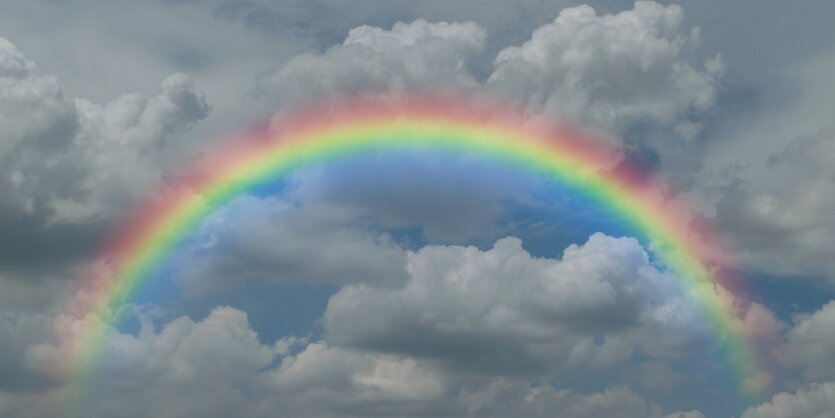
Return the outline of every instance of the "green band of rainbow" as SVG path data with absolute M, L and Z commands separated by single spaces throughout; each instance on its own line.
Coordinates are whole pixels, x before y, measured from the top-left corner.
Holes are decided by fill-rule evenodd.
M 137 205 L 101 252 L 99 259 L 108 260 L 112 274 L 90 276 L 82 286 L 96 296 L 88 310 L 103 319 L 102 325 L 88 329 L 77 344 L 74 361 L 79 380 L 85 380 L 118 310 L 163 260 L 178 240 L 197 227 L 208 213 L 267 180 L 277 178 L 298 167 L 339 156 L 383 150 L 424 150 L 477 153 L 553 178 L 577 188 L 622 216 L 628 224 L 661 249 L 662 258 L 681 280 L 685 289 L 696 294 L 727 352 L 729 361 L 742 378 L 754 375 L 752 355 L 740 333 L 734 327 L 734 297 L 712 272 L 719 252 L 706 227 L 694 221 L 686 205 L 661 193 L 663 185 L 639 168 L 620 162 L 617 151 L 577 132 L 525 117 L 506 109 L 455 99 L 402 97 L 396 100 L 350 100 L 311 108 L 283 119 L 269 132 L 238 139 L 209 153 L 180 176 Z

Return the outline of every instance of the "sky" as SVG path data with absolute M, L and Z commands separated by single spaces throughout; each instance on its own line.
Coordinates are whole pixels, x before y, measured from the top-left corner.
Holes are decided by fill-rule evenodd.
M 835 3 L 823 0 L 655 1 L 343 0 L 210 0 L 92 1 L 0 0 L 0 417 L 430 417 L 815 418 L 835 416 L 835 121 L 835 24 Z M 666 192 L 687 204 L 688 216 L 714 230 L 718 248 L 734 267 L 732 331 L 752 345 L 758 373 L 740 376 L 737 359 L 722 352 L 723 335 L 656 247 L 616 211 L 567 184 L 495 159 L 452 153 L 387 151 L 315 161 L 216 207 L 178 241 L 123 305 L 117 322 L 77 307 L 92 296 L 82 285 L 85 272 L 104 265 L 98 250 L 136 204 L 222 143 L 281 123 L 281 117 L 302 106 L 353 97 L 388 98 L 412 92 L 487 97 L 531 118 L 576 126 L 616 150 L 620 162 L 633 164 L 670 186 Z M 87 328 L 107 329 L 83 374 L 71 355 Z M 753 378 L 759 389 L 741 389 Z

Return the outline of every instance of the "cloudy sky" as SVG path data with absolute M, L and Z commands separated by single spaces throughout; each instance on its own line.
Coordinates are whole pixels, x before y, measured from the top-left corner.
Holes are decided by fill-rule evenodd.
M 835 416 L 835 46 L 835 3 L 827 0 L 588 1 L 210 0 L 93 1 L 0 0 L 0 417 L 455 417 L 816 418 Z M 697 217 L 711 225 L 744 285 L 732 323 L 756 348 L 763 375 L 738 377 L 703 309 L 643 238 L 634 236 L 619 215 L 563 185 L 494 161 L 443 154 L 381 153 L 312 164 L 219 207 L 186 236 L 127 303 L 120 322 L 110 324 L 78 396 L 79 375 L 65 355 L 84 328 L 98 326 L 102 318 L 73 310 L 83 272 L 97 265 L 96 250 L 133 204 L 211 148 L 300 105 L 341 97 L 394 95 L 412 91 L 486 95 L 533 116 L 582 126 L 617 149 L 623 159 L 666 181 Z M 760 391 L 740 391 L 740 378 L 761 379 Z

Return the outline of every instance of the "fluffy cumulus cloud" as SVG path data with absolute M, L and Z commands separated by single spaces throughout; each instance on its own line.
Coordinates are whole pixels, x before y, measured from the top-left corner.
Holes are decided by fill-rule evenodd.
M 273 74 L 261 80 L 261 87 L 284 100 L 308 100 L 324 96 L 331 97 L 336 94 L 377 93 L 429 89 L 441 91 L 447 88 L 458 89 L 475 86 L 476 82 L 471 73 L 472 60 L 484 46 L 486 31 L 474 22 L 458 23 L 432 23 L 419 19 L 411 23 L 398 22 L 389 30 L 368 26 L 352 28 L 342 44 L 330 48 L 322 54 L 303 54 L 293 59 Z
M 0 38 L 0 152 L 0 266 L 0 316 L 0 352 L 0 390 L 18 390 L 48 387 L 51 379 L 25 366 L 24 358 L 29 346 L 43 341 L 50 333 L 53 314 L 68 290 L 67 282 L 78 273 L 67 264 L 84 256 L 101 237 L 102 225 L 117 215 L 120 208 L 145 187 L 162 179 L 160 156 L 165 154 L 165 143 L 206 116 L 209 109 L 202 94 L 185 75 L 177 74 L 165 79 L 158 95 L 135 93 L 122 96 L 105 105 L 69 97 L 56 77 L 43 72 L 8 40 Z
M 423 363 L 420 359 L 400 354 L 384 354 L 337 346 L 325 341 L 309 341 L 305 338 L 287 337 L 265 343 L 251 327 L 245 313 L 232 307 L 217 307 L 199 321 L 183 316 L 159 325 L 159 316 L 145 311 L 139 314 L 140 329 L 132 334 L 114 332 L 101 348 L 98 363 L 90 381 L 98 389 L 88 395 L 78 416 L 134 417 L 147 416 L 187 417 L 194 416 L 219 417 L 231 416 L 250 417 L 289 416 L 312 417 L 385 416 L 515 416 L 535 418 L 556 415 L 575 418 L 618 416 L 629 418 L 662 417 L 661 409 L 625 386 L 615 386 L 597 393 L 582 393 L 512 378 L 492 379 L 462 377 Z M 15 395 L 0 390 L 0 411 L 5 415 L 25 417 L 46 416 L 75 416 L 64 411 L 66 391 L 56 390 L 48 393 Z M 702 417 L 696 412 L 681 412 L 667 417 Z
M 835 409 L 835 381 L 822 384 L 814 384 L 802 387 L 794 394 L 782 392 L 774 396 L 771 401 L 748 409 L 743 413 L 742 418 L 822 418 L 830 416 Z
M 467 392 L 462 396 L 468 399 L 470 403 L 468 410 L 471 415 L 478 416 L 498 417 L 511 415 L 529 417 L 543 417 L 560 416 L 581 418 L 606 417 L 615 415 L 622 417 L 641 417 L 660 416 L 651 411 L 652 407 L 638 395 L 626 387 L 614 387 L 600 393 L 586 394 L 557 389 L 550 385 L 532 386 L 513 381 L 497 380 L 478 392 Z
M 58 79 L 42 72 L 7 40 L 0 39 L 0 119 L 4 127 L 0 138 L 0 224 L 8 233 L 0 237 L 7 269 L 22 264 L 37 266 L 65 259 L 68 254 L 77 255 L 87 249 L 101 232 L 102 222 L 113 218 L 121 208 L 149 186 L 158 183 L 163 177 L 164 160 L 172 139 L 205 117 L 210 110 L 203 95 L 186 75 L 176 74 L 166 78 L 158 94 L 151 96 L 141 93 L 125 94 L 104 105 L 67 97 Z M 31 260 L 38 254 L 49 255 L 43 260 Z
M 0 41 L 0 81 L 3 85 L 0 108 L 5 127 L 0 155 L 4 162 L 4 188 L 13 195 L 3 201 L 16 205 L 22 213 L 46 212 L 51 222 L 80 221 L 112 211 L 113 201 L 122 202 L 128 192 L 160 181 L 160 159 L 165 150 L 166 141 L 207 116 L 209 109 L 202 94 L 184 74 L 176 74 L 164 79 L 159 95 L 153 96 L 137 93 L 123 95 L 104 105 L 99 105 L 83 99 L 68 99 L 56 77 L 43 74 L 9 42 L 4 39 Z
M 806 378 L 812 381 L 823 381 L 835 379 L 835 335 L 832 331 L 835 327 L 835 301 L 831 301 L 819 310 L 810 315 L 802 315 L 798 317 L 793 327 L 787 335 L 783 351 L 784 360 L 789 365 L 801 367 Z
M 699 32 L 696 28 L 687 34 L 683 24 L 683 9 L 677 5 L 664 6 L 654 2 L 635 2 L 634 9 L 611 15 L 598 15 L 592 7 L 586 5 L 564 9 L 553 23 L 536 29 L 530 40 L 517 47 L 509 47 L 497 55 L 489 82 L 508 97 L 525 105 L 584 123 L 620 131 L 639 121 L 650 120 L 674 127 L 677 133 L 687 140 L 695 137 L 701 130 L 700 121 L 689 118 L 691 114 L 706 110 L 713 105 L 723 66 L 719 56 L 702 64 L 692 63 L 687 54 L 699 45 Z
M 7 159 L 24 143 L 37 151 L 39 146 L 43 152 L 66 147 L 78 128 L 77 114 L 72 102 L 65 97 L 61 86 L 56 77 L 39 74 L 35 65 L 30 61 L 10 42 L 4 38 L 0 38 L 0 95 L 0 120 L 4 125 L 3 139 L 0 143 L 0 158 Z
M 103 350 L 101 362 L 105 375 L 99 378 L 109 382 L 98 396 L 97 414 L 103 416 L 134 416 L 150 414 L 160 416 L 227 416 L 246 409 L 246 396 L 235 387 L 250 384 L 254 372 L 269 365 L 282 346 L 280 342 L 273 346 L 264 345 L 259 341 L 255 332 L 251 330 L 245 314 L 232 308 L 218 307 L 199 323 L 185 317 L 176 318 L 157 333 L 147 323 L 137 335 L 121 334 L 109 340 Z M 191 399 L 188 404 L 177 402 L 180 396 Z
M 393 415 L 414 416 L 428 414 L 449 415 L 454 408 L 449 398 L 455 395 L 449 389 L 440 373 L 422 367 L 412 358 L 390 355 L 381 355 L 333 347 L 321 341 L 307 345 L 301 352 L 283 358 L 278 367 L 266 374 L 265 383 L 270 389 L 281 395 L 285 403 L 284 409 L 292 415 L 321 416 L 353 415 L 360 416 L 388 416 Z
M 521 241 L 515 238 L 501 239 L 488 251 L 462 246 L 428 246 L 410 255 L 408 265 L 410 277 L 404 288 L 382 289 L 359 285 L 343 287 L 329 302 L 323 318 L 328 339 L 340 344 L 381 352 L 406 353 L 463 371 L 501 375 L 539 374 L 547 370 L 582 367 L 603 368 L 639 350 L 651 356 L 666 357 L 682 355 L 704 338 L 706 330 L 700 327 L 694 299 L 679 292 L 672 276 L 661 272 L 649 262 L 648 255 L 633 238 L 614 238 L 595 233 L 584 245 L 571 245 L 560 259 L 535 258 L 522 248 Z
M 618 133 L 637 124 L 648 121 L 673 129 L 681 138 L 690 139 L 701 133 L 702 125 L 697 116 L 713 106 L 724 67 L 719 56 L 697 64 L 692 53 L 700 44 L 699 29 L 685 30 L 682 7 L 639 1 L 633 9 L 610 15 L 598 15 L 590 5 L 564 9 L 552 23 L 537 28 L 527 42 L 501 50 L 495 58 L 492 70 L 487 77 L 479 77 L 473 66 L 485 44 L 486 31 L 476 23 L 430 23 L 420 19 L 410 23 L 397 22 L 390 30 L 367 26 L 352 29 L 343 43 L 320 54 L 302 54 L 262 80 L 259 91 L 286 99 L 330 97 L 350 93 L 387 93 L 412 90 L 441 92 L 458 91 L 481 91 L 524 106 L 534 113 L 542 113 Z
M 125 94 L 104 105 L 100 105 L 81 99 L 74 101 L 81 115 L 79 120 L 82 130 L 65 158 L 86 168 L 85 176 L 77 180 L 78 191 L 76 195 L 56 199 L 52 204 L 56 221 L 75 221 L 110 212 L 135 198 L 137 194 L 162 181 L 166 155 L 172 147 L 171 140 L 207 116 L 210 109 L 203 95 L 188 76 L 178 73 L 164 79 L 159 93 L 155 96 L 138 93 Z
M 141 329 L 135 334 L 112 333 L 99 353 L 100 374 L 93 370 L 97 391 L 84 400 L 79 411 L 67 411 L 66 397 L 56 399 L 48 393 L 26 398 L 11 399 L 5 405 L 5 412 L 13 416 L 89 416 L 134 417 L 151 415 L 176 417 L 197 416 L 268 416 L 265 411 L 258 412 L 250 394 L 242 393 L 242 388 L 251 388 L 258 377 L 258 371 L 269 366 L 275 357 L 284 353 L 297 340 L 290 338 L 281 340 L 269 345 L 261 343 L 250 327 L 245 313 L 229 307 L 217 307 L 203 320 L 196 322 L 187 317 L 179 317 L 156 329 L 152 316 L 140 315 Z M 37 358 L 40 365 L 66 361 L 66 351 L 41 349 L 31 357 Z M 81 322 L 84 326 L 100 326 L 93 317 Z
M 385 156 L 333 162 L 298 169 L 289 175 L 281 196 L 243 196 L 214 211 L 176 254 L 172 263 L 177 277 L 188 291 L 199 292 L 231 288 L 243 279 L 262 279 L 286 282 L 345 284 L 364 283 L 375 286 L 399 286 L 405 282 L 407 249 L 415 246 L 416 242 L 451 243 L 492 240 L 506 228 L 502 220 L 507 214 L 506 202 L 511 201 L 536 207 L 542 204 L 533 196 L 546 188 L 543 179 L 499 167 L 475 157 L 427 155 L 416 156 L 386 155 Z M 412 234 L 397 233 L 404 230 L 417 231 Z

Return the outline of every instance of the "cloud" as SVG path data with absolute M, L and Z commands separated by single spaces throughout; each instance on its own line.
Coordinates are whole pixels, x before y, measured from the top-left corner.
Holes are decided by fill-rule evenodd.
M 139 93 L 125 94 L 102 106 L 85 100 L 76 100 L 76 105 L 81 114 L 80 121 L 82 131 L 64 157 L 68 164 L 82 165 L 86 171 L 81 179 L 77 179 L 79 186 L 76 194 L 55 199 L 51 203 L 54 213 L 52 222 L 78 222 L 100 214 L 109 215 L 115 209 L 136 198 L 138 194 L 161 182 L 166 152 L 172 145 L 170 141 L 208 115 L 210 108 L 206 103 L 203 93 L 198 90 L 188 76 L 178 73 L 163 79 L 159 95 L 149 96 Z
M 682 412 L 678 412 L 670 414 L 665 416 L 665 418 L 705 418 L 705 415 L 700 412 L 701 411 L 694 410 L 692 411 Z
M 572 418 L 605 417 L 617 412 L 620 417 L 661 417 L 659 409 L 625 386 L 612 387 L 599 393 L 581 393 L 513 378 L 463 377 L 428 365 L 410 356 L 377 353 L 337 346 L 327 342 L 285 337 L 271 343 L 262 341 L 250 325 L 245 313 L 234 308 L 219 306 L 198 322 L 184 315 L 160 324 L 166 313 L 147 309 L 135 311 L 142 326 L 135 334 L 114 331 L 101 347 L 87 384 L 96 388 L 85 401 L 82 410 L 67 411 L 68 385 L 40 392 L 23 392 L 15 396 L 0 389 L 0 412 L 9 417 L 49 416 L 136 417 L 152 415 L 174 417 L 202 416 L 213 417 L 235 416 L 246 417 L 290 416 L 315 417 L 388 416 L 516 416 L 533 418 L 557 415 Z M 52 351 L 58 361 L 63 359 L 61 351 Z
M 157 183 L 161 178 L 159 171 L 168 139 L 188 129 L 208 114 L 209 108 L 203 95 L 186 75 L 175 74 L 164 79 L 159 95 L 151 96 L 140 93 L 125 94 L 102 106 L 83 99 L 72 100 L 66 97 L 56 77 L 43 74 L 4 38 L 0 44 L 4 75 L 0 78 L 5 85 L 0 114 L 6 119 L 1 157 L 5 161 L 4 170 L 11 202 L 18 202 L 19 210 L 25 213 L 46 212 L 50 222 L 78 222 L 103 213 L 110 215 L 115 201 L 122 202 L 148 185 Z
M 294 58 L 273 74 L 261 80 L 259 88 L 277 96 L 284 104 L 300 100 L 306 101 L 322 97 L 331 98 L 336 95 L 369 94 L 428 89 L 434 91 L 456 90 L 477 84 L 470 72 L 471 61 L 484 45 L 486 33 L 483 28 L 472 22 L 460 23 L 430 23 L 422 19 L 409 23 L 398 22 L 389 30 L 364 25 L 351 29 L 343 43 L 330 48 L 322 54 L 303 54 Z
M 748 269 L 774 275 L 794 274 L 835 277 L 831 154 L 833 150 L 831 56 L 795 64 L 794 59 L 831 46 L 825 42 L 789 42 L 778 28 L 804 27 L 802 38 L 826 39 L 831 26 L 825 10 L 758 11 L 751 21 L 750 3 L 727 7 L 710 2 L 688 5 L 686 20 L 682 8 L 643 1 L 621 12 L 622 4 L 570 7 L 553 20 L 558 3 L 525 2 L 501 10 L 476 2 L 451 7 L 444 2 L 330 5 L 307 2 L 173 2 L 88 13 L 95 3 L 11 5 L 2 25 L 46 71 L 41 70 L 6 39 L 0 39 L 0 376 L 0 416 L 64 416 L 65 387 L 47 375 L 60 364 L 38 361 L 52 325 L 83 326 L 84 322 L 56 322 L 52 316 L 73 272 L 66 265 L 85 256 L 126 204 L 194 154 L 206 143 L 183 143 L 185 132 L 200 124 L 202 136 L 225 132 L 279 102 L 283 105 L 332 95 L 424 89 L 490 92 L 525 106 L 528 112 L 574 120 L 623 137 L 628 156 L 664 170 L 675 182 L 715 195 L 717 201 L 699 202 L 710 210 Z M 491 249 L 435 245 L 409 255 L 391 238 L 367 226 L 366 216 L 378 210 L 384 228 L 421 228 L 425 239 L 442 244 L 494 239 L 502 198 L 523 199 L 508 182 L 497 190 L 469 189 L 429 167 L 417 182 L 398 177 L 383 185 L 391 193 L 401 183 L 427 197 L 433 190 L 440 199 L 410 208 L 411 195 L 370 193 L 375 167 L 327 185 L 309 177 L 290 200 L 244 198 L 217 215 L 195 240 L 187 281 L 210 285 L 235 276 L 298 277 L 346 285 L 328 308 L 387 326 L 375 334 L 330 313 L 334 340 L 261 342 L 242 312 L 222 306 L 202 320 L 181 317 L 165 324 L 150 321 L 137 335 L 117 334 L 99 383 L 113 398 L 94 401 L 94 416 L 123 414 L 276 416 L 293 412 L 315 416 L 421 415 L 442 416 L 662 416 L 661 411 L 628 386 L 596 386 L 589 392 L 552 387 L 539 378 L 571 368 L 584 371 L 620 364 L 637 352 L 643 389 L 659 388 L 681 379 L 673 354 L 703 337 L 690 297 L 664 285 L 670 278 L 628 241 L 599 236 L 557 259 L 531 257 L 518 242 L 501 240 Z M 832 304 L 797 318 L 788 333 L 763 300 L 741 311 L 734 329 L 778 351 L 789 373 L 798 367 L 809 384 L 746 412 L 747 416 L 819 416 L 832 410 Z M 412 344 L 394 324 L 434 337 L 456 330 L 462 338 L 431 338 Z M 256 105 L 241 92 L 264 67 L 257 87 L 265 100 Z M 211 109 L 201 88 L 224 113 L 206 129 L 204 121 Z M 341 44 L 285 60 L 310 44 L 321 48 L 339 37 Z M 489 360 L 491 365 L 479 379 L 460 373 Z M 731 128 L 716 135 L 716 107 Z M 702 20 L 707 49 L 688 22 Z M 186 75 L 160 76 L 184 69 L 198 71 L 196 84 Z M 759 94 L 776 96 L 781 105 L 761 106 Z M 524 292 L 502 287 L 507 277 L 520 282 Z M 485 357 L 461 358 L 470 343 Z M 704 415 L 693 410 L 666 416 L 696 418 Z M 228 223 L 229 215 L 251 218 L 252 223 Z M 736 31 L 743 16 L 751 26 L 745 35 Z M 365 339 L 350 339 L 352 327 Z M 480 262 L 496 271 L 478 270 Z M 314 259 L 320 250 L 328 262 Z
M 389 416 L 395 414 L 403 416 L 417 416 L 429 414 L 450 415 L 450 397 L 455 395 L 447 389 L 440 373 L 423 368 L 414 359 L 392 355 L 382 355 L 355 351 L 331 346 L 323 342 L 309 344 L 296 355 L 284 357 L 278 367 L 264 376 L 269 389 L 280 395 L 286 404 L 283 408 L 291 415 L 299 414 L 305 416 Z
M 344 284 L 365 283 L 374 286 L 402 286 L 406 279 L 406 250 L 426 242 L 447 243 L 492 241 L 511 226 L 505 225 L 508 202 L 529 207 L 546 206 L 536 195 L 549 188 L 543 179 L 475 157 L 461 156 L 383 154 L 366 156 L 359 159 L 337 160 L 298 169 L 289 174 L 282 189 L 266 197 L 243 196 L 217 209 L 202 222 L 202 226 L 186 238 L 186 244 L 174 250 L 171 263 L 176 278 L 189 291 L 197 293 L 231 288 L 243 279 L 260 279 L 288 282 Z
M 830 255 L 835 249 L 831 238 L 835 230 L 835 223 L 830 215 L 835 209 L 835 193 L 831 192 L 831 180 L 835 174 L 828 156 L 835 152 L 835 130 L 826 129 L 806 135 L 798 136 L 778 151 L 760 160 L 750 162 L 758 174 L 741 173 L 736 176 L 737 182 L 729 186 L 716 205 L 715 221 L 719 229 L 728 231 L 726 236 L 747 266 L 760 271 L 778 275 L 804 274 L 819 275 L 835 278 L 835 262 Z
M 73 102 L 65 97 L 62 87 L 54 76 L 40 74 L 35 64 L 28 60 L 6 39 L 0 37 L 0 120 L 4 127 L 0 144 L 0 158 L 3 162 L 2 192 L 6 196 L 3 200 L 3 212 L 27 213 L 35 210 L 36 196 L 32 194 L 12 194 L 17 190 L 24 187 L 31 175 L 43 175 L 39 171 L 44 170 L 46 157 L 52 154 L 59 154 L 70 146 L 79 129 L 79 114 Z M 42 187 L 52 187 L 48 183 Z
M 788 365 L 801 367 L 807 380 L 820 382 L 835 379 L 835 335 L 831 332 L 835 327 L 835 301 L 831 301 L 810 315 L 802 315 L 798 317 L 792 329 L 788 332 L 783 349 L 784 360 Z
M 0 390 L 51 389 L 55 384 L 51 375 L 28 367 L 25 358 L 29 346 L 49 341 L 55 312 L 62 307 L 72 279 L 78 276 L 73 264 L 87 256 L 113 218 L 118 216 L 125 203 L 133 199 L 147 187 L 160 181 L 163 156 L 170 141 L 207 115 L 209 108 L 202 94 L 187 76 L 178 73 L 165 79 L 157 96 L 138 93 L 124 95 L 104 105 L 69 97 L 57 77 L 44 73 L 8 40 L 0 38 L 0 140 L 0 258 L 0 341 Z
M 532 258 L 515 238 L 502 239 L 486 252 L 473 247 L 431 245 L 408 255 L 409 279 L 402 287 L 370 287 L 364 284 L 347 285 L 331 298 L 324 316 L 325 339 L 311 343 L 291 336 L 271 343 L 262 341 L 250 326 L 245 314 L 235 308 L 217 307 L 202 321 L 180 316 L 160 325 L 170 312 L 142 309 L 133 311 L 142 326 L 135 334 L 115 333 L 106 340 L 90 383 L 102 387 L 91 401 L 91 416 L 131 416 L 136 411 L 168 416 L 226 416 L 270 416 L 276 412 L 305 416 L 388 416 L 396 412 L 406 416 L 460 416 L 466 412 L 483 416 L 542 416 L 560 410 L 565 417 L 604 417 L 619 409 L 624 417 L 661 417 L 660 410 L 627 387 L 612 387 L 600 393 L 585 394 L 544 384 L 542 380 L 564 372 L 592 371 L 617 364 L 638 351 L 651 357 L 677 359 L 704 341 L 706 331 L 698 328 L 700 313 L 691 296 L 683 295 L 671 276 L 659 271 L 636 240 L 595 234 L 586 243 L 569 247 L 560 259 Z M 60 390 L 62 363 L 80 334 L 98 321 L 94 315 L 79 319 L 61 316 L 53 326 L 64 333 L 51 343 L 28 346 L 23 364 L 37 374 L 59 373 L 53 390 Z M 42 408 L 52 408 L 53 402 L 46 396 L 32 400 Z M 57 415 L 50 409 L 40 415 Z
M 492 239 L 501 229 L 497 220 L 507 213 L 506 202 L 535 205 L 541 204 L 535 196 L 553 187 L 539 176 L 500 164 L 487 158 L 470 155 L 453 156 L 433 153 L 410 155 L 380 153 L 352 161 L 331 161 L 293 172 L 289 177 L 293 187 L 287 193 L 289 199 L 302 202 L 310 208 L 327 208 L 361 219 L 371 219 L 382 228 L 399 229 L 418 227 L 423 238 L 430 242 L 451 243 L 469 242 L 486 237 Z
M 628 357 L 637 350 L 661 358 L 681 356 L 704 341 L 706 331 L 699 326 L 698 312 L 691 295 L 681 295 L 673 277 L 657 270 L 636 240 L 629 238 L 613 238 L 597 232 L 582 245 L 573 245 L 566 249 L 561 259 L 535 258 L 523 249 L 521 241 L 515 238 L 500 239 L 491 249 L 484 251 L 471 247 L 429 245 L 410 255 L 408 265 L 410 277 L 404 288 L 381 289 L 360 285 L 345 286 L 331 298 L 323 317 L 327 338 L 336 344 L 389 353 L 401 353 L 439 363 L 453 369 L 491 375 L 510 375 L 545 374 L 563 369 L 584 367 L 601 368 Z
M 256 334 L 250 327 L 245 312 L 223 306 L 214 308 L 207 317 L 197 322 L 185 316 L 176 318 L 157 329 L 155 315 L 140 312 L 141 329 L 135 334 L 120 333 L 110 328 L 111 333 L 99 350 L 89 383 L 98 387 L 83 403 L 68 409 L 68 398 L 53 400 L 43 394 L 31 403 L 43 410 L 40 416 L 88 416 L 133 417 L 152 415 L 177 417 L 196 416 L 268 416 L 258 412 L 250 394 L 243 392 L 242 388 L 252 389 L 256 382 L 259 371 L 269 367 L 276 356 L 285 354 L 289 347 L 298 341 L 289 336 L 270 345 L 261 343 Z M 52 347 L 41 345 L 30 352 L 29 360 L 40 367 L 50 368 L 49 364 L 65 363 L 69 347 Z M 93 316 L 73 323 L 84 327 L 101 326 Z M 68 380 L 64 388 L 71 389 L 73 382 Z M 27 410 L 21 410 L 18 416 L 27 416 Z
M 585 394 L 555 388 L 549 385 L 535 386 L 510 381 L 496 380 L 479 392 L 463 394 L 471 402 L 468 411 L 470 415 L 494 417 L 503 416 L 540 417 L 549 417 L 556 416 L 578 418 L 608 417 L 615 416 L 627 418 L 649 417 L 651 413 L 646 402 L 627 387 L 617 387 L 608 389 L 601 393 Z
M 0 314 L 0 364 L 0 391 L 19 391 L 42 390 L 51 386 L 51 380 L 47 374 L 43 374 L 29 368 L 24 361 L 26 350 L 33 344 L 41 343 L 44 337 L 50 333 L 51 317 L 42 314 L 24 313 L 4 309 Z
M 675 371 L 669 362 L 661 361 L 650 361 L 640 365 L 638 372 L 638 378 L 642 386 L 657 392 L 668 392 L 684 380 L 686 375 Z
M 544 384 L 533 385 L 522 380 L 505 378 L 491 379 L 459 378 L 428 369 L 413 360 L 336 348 L 319 343 L 313 343 L 295 357 L 288 357 L 274 373 L 273 379 L 287 381 L 276 386 L 279 393 L 286 393 L 292 402 L 283 410 L 303 416 L 423 416 L 466 416 L 499 417 L 514 416 L 526 418 L 549 417 L 583 418 L 606 417 L 640 418 L 661 417 L 660 408 L 649 403 L 626 386 L 613 387 L 598 393 L 581 393 Z M 704 418 L 694 411 L 687 418 Z M 289 372 L 297 367 L 303 370 Z
M 773 396 L 771 401 L 758 406 L 749 408 L 743 413 L 742 418 L 819 418 L 828 416 L 835 408 L 835 381 L 821 384 L 813 384 L 802 387 L 794 394 L 782 392 Z
M 56 77 L 44 74 L 9 42 L 0 37 L 0 122 L 5 127 L 0 135 L 0 222 L 5 232 L 0 240 L 5 268 L 50 265 L 85 253 L 102 232 L 102 228 L 128 203 L 152 185 L 159 184 L 171 140 L 206 116 L 210 109 L 201 93 L 187 76 L 178 73 L 163 80 L 160 93 L 152 97 L 141 93 L 126 94 L 102 106 L 86 100 L 68 98 Z
M 699 29 L 685 32 L 682 9 L 675 5 L 666 7 L 654 2 L 639 1 L 633 9 L 610 15 L 598 15 L 591 6 L 564 8 L 553 22 L 537 28 L 528 41 L 519 46 L 510 46 L 498 52 L 488 77 L 479 77 L 473 66 L 485 45 L 486 31 L 476 23 L 430 23 L 422 19 L 408 23 L 398 22 L 389 30 L 364 25 L 351 29 L 344 42 L 319 54 L 301 54 L 259 82 L 258 93 L 278 97 L 285 102 L 352 94 L 379 94 L 414 90 L 435 92 L 476 91 L 486 92 L 522 106 L 535 113 L 543 113 L 620 134 L 637 124 L 649 121 L 672 129 L 685 139 L 692 139 L 700 133 L 703 125 L 697 116 L 713 106 L 724 67 L 719 56 L 697 65 L 690 53 L 699 47 Z
M 252 372 L 269 364 L 280 345 L 266 346 L 259 343 L 255 333 L 249 328 L 245 313 L 230 308 L 218 307 L 204 320 L 196 323 L 186 317 L 176 318 L 156 332 L 149 316 L 142 319 L 142 329 L 137 335 L 112 333 L 97 354 L 97 363 L 105 366 L 92 372 L 103 371 L 98 382 L 103 382 L 96 394 L 82 403 L 70 405 L 77 392 L 67 372 L 77 364 L 67 364 L 68 355 L 75 349 L 74 343 L 86 328 L 103 326 L 94 315 L 81 320 L 64 317 L 49 318 L 69 337 L 53 344 L 41 343 L 29 345 L 19 362 L 31 373 L 50 383 L 34 391 L 8 386 L 0 389 L 0 412 L 3 416 L 22 417 L 67 416 L 141 416 L 152 410 L 166 416 L 186 416 L 190 412 L 208 416 L 223 416 L 247 408 L 233 385 L 247 382 Z M 182 405 L 177 398 L 196 402 L 191 405 Z
M 739 109 L 730 103 L 727 110 L 719 109 L 727 119 L 709 142 L 702 160 L 703 169 L 689 181 L 692 200 L 698 203 L 744 268 L 757 273 L 772 276 L 806 276 L 812 279 L 826 278 L 835 281 L 835 263 L 830 256 L 835 250 L 831 237 L 835 232 L 835 220 L 831 215 L 835 209 L 835 195 L 831 186 L 834 173 L 830 157 L 835 151 L 835 126 L 827 110 L 835 106 L 835 87 L 831 75 L 835 69 L 835 56 L 831 51 L 813 59 L 781 63 L 780 72 L 769 72 L 766 85 L 753 97 L 744 99 L 746 112 L 734 117 Z
M 723 66 L 719 57 L 694 67 L 687 54 L 699 45 L 699 32 L 697 28 L 688 33 L 684 32 L 682 8 L 676 5 L 664 6 L 654 2 L 638 1 L 633 9 L 610 15 L 598 15 L 592 7 L 586 5 L 563 9 L 553 23 L 537 28 L 530 39 L 520 46 L 509 47 L 498 53 L 488 85 L 512 101 L 584 124 L 621 132 L 639 121 L 649 120 L 667 126 L 674 126 L 677 133 L 686 139 L 696 137 L 701 129 L 700 121 L 689 117 L 713 106 Z
M 345 284 L 358 282 L 394 286 L 405 281 L 406 251 L 386 234 L 374 232 L 353 224 L 355 217 L 337 207 L 313 206 L 276 197 L 259 198 L 251 196 L 244 196 L 233 201 L 208 217 L 201 228 L 183 249 L 175 251 L 174 262 L 177 278 L 191 292 L 203 292 L 228 288 L 244 279 L 256 279 L 289 282 Z

